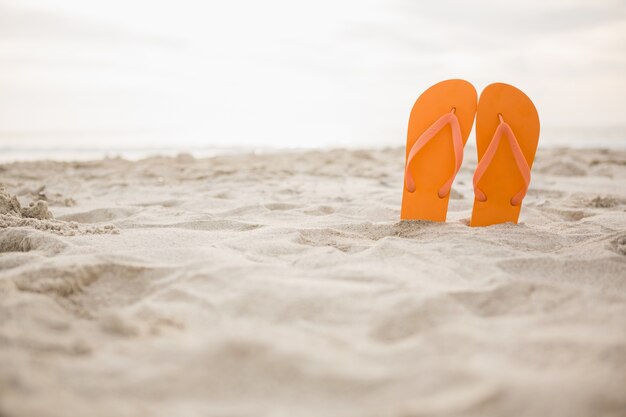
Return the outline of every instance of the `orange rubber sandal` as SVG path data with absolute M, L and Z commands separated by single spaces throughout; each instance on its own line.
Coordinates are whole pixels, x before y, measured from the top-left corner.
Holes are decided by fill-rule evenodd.
M 464 146 L 472 128 L 477 106 L 477 94 L 473 85 L 466 81 L 456 79 L 444 81 L 434 85 L 424 92 L 417 100 L 411 111 L 407 135 L 405 171 L 401 213 L 401 220 L 428 220 L 442 222 L 446 220 L 450 190 L 454 179 L 462 163 Z
M 475 197 L 470 226 L 484 226 L 507 222 L 518 223 L 522 200 L 527 192 L 530 180 L 530 172 L 538 145 L 540 126 L 537 110 L 531 100 L 521 91 L 513 86 L 501 83 L 495 83 L 486 87 L 479 98 L 476 120 L 476 128 L 478 163 L 473 180 Z

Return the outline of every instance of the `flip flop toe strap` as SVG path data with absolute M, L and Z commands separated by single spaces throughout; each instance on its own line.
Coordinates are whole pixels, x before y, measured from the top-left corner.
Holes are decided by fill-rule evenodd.
M 463 158 L 463 142 L 459 122 L 455 112 L 456 108 L 453 108 L 450 113 L 447 113 L 442 116 L 423 132 L 413 145 L 408 155 L 405 170 L 405 188 L 411 193 L 415 192 L 415 182 L 409 168 L 413 160 L 420 150 L 442 130 L 449 123 L 451 127 L 455 161 L 455 167 L 454 171 L 450 177 L 441 187 L 438 192 L 439 198 L 444 198 L 450 191 L 454 179 L 460 168 Z
M 530 168 L 515 136 L 511 128 L 503 119 L 502 115 L 499 114 L 500 123 L 495 132 L 493 138 L 481 160 L 478 164 L 473 179 L 474 192 L 477 200 L 482 202 L 487 201 L 487 196 L 480 188 L 478 184 L 481 179 L 487 170 L 492 160 L 495 155 L 502 136 L 506 136 L 518 169 L 524 182 L 522 189 L 511 198 L 510 202 L 512 206 L 520 205 L 527 192 L 530 181 Z

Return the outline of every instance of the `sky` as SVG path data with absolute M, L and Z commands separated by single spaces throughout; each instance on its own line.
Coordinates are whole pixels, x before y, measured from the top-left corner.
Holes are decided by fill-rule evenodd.
M 313 2 L 281 0 L 235 0 L 226 2 L 190 0 L 171 2 L 140 0 L 0 0 L 0 148 L 29 148 L 254 147 L 281 148 L 403 146 L 409 110 L 420 93 L 434 83 L 449 78 L 466 78 L 480 90 L 493 81 L 511 83 L 526 92 L 537 105 L 542 123 L 542 143 L 626 147 L 626 123 L 623 100 L 626 95 L 626 2 L 614 0 L 439 1 L 383 0 L 320 0 Z

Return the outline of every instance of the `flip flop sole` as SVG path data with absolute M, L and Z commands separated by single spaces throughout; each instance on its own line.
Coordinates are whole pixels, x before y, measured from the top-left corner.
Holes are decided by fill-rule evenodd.
M 415 181 L 415 191 L 410 193 L 404 185 L 401 210 L 401 220 L 426 220 L 442 222 L 446 220 L 449 198 L 449 194 L 441 199 L 438 194 L 439 189 L 450 177 L 455 169 L 455 157 L 451 129 L 448 124 L 440 131 L 420 150 L 411 163 L 410 171 Z M 477 93 L 473 85 L 466 81 L 457 79 L 439 82 L 426 90 L 417 100 L 410 114 L 407 137 L 405 163 L 411 149 L 421 134 L 443 115 L 450 112 L 454 108 L 460 125 L 463 144 L 467 142 L 474 120 L 477 103 Z
M 529 167 L 532 167 L 539 139 L 540 125 L 537 111 L 531 100 L 520 90 L 510 85 L 502 83 L 496 83 L 488 86 L 484 89 L 479 99 L 476 118 L 476 130 L 478 161 L 482 159 L 493 138 L 494 133 L 500 123 L 498 115 L 501 114 L 505 122 L 510 125 Z M 507 222 L 518 223 L 521 205 L 511 205 L 511 198 L 524 187 L 524 180 L 517 166 L 509 144 L 506 140 L 501 140 L 495 154 L 488 167 L 478 184 L 487 197 L 487 201 L 479 201 L 475 197 L 470 226 L 484 226 Z

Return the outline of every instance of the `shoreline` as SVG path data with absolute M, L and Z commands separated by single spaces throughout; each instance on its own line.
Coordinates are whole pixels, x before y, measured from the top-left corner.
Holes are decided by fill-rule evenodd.
M 189 155 L 196 159 L 210 158 L 222 156 L 251 154 L 260 155 L 294 153 L 298 152 L 369 151 L 379 151 L 396 150 L 404 147 L 401 146 L 359 147 L 311 147 L 307 148 L 297 147 L 288 148 L 258 147 L 185 147 L 177 148 L 173 147 L 135 148 L 114 148 L 110 149 L 98 148 L 70 148 L 66 149 L 52 148 L 24 148 L 8 147 L 0 148 L 0 164 L 6 164 L 18 162 L 44 161 L 68 162 L 79 161 L 84 162 L 119 158 L 131 161 L 139 161 L 145 159 L 157 157 L 175 157 L 179 155 Z M 626 140 L 613 140 L 603 143 L 584 144 L 577 146 L 567 146 L 563 144 L 544 144 L 540 142 L 538 152 L 560 150 L 619 151 L 626 151 Z M 475 152 L 475 146 L 470 140 L 465 147 L 465 155 Z

